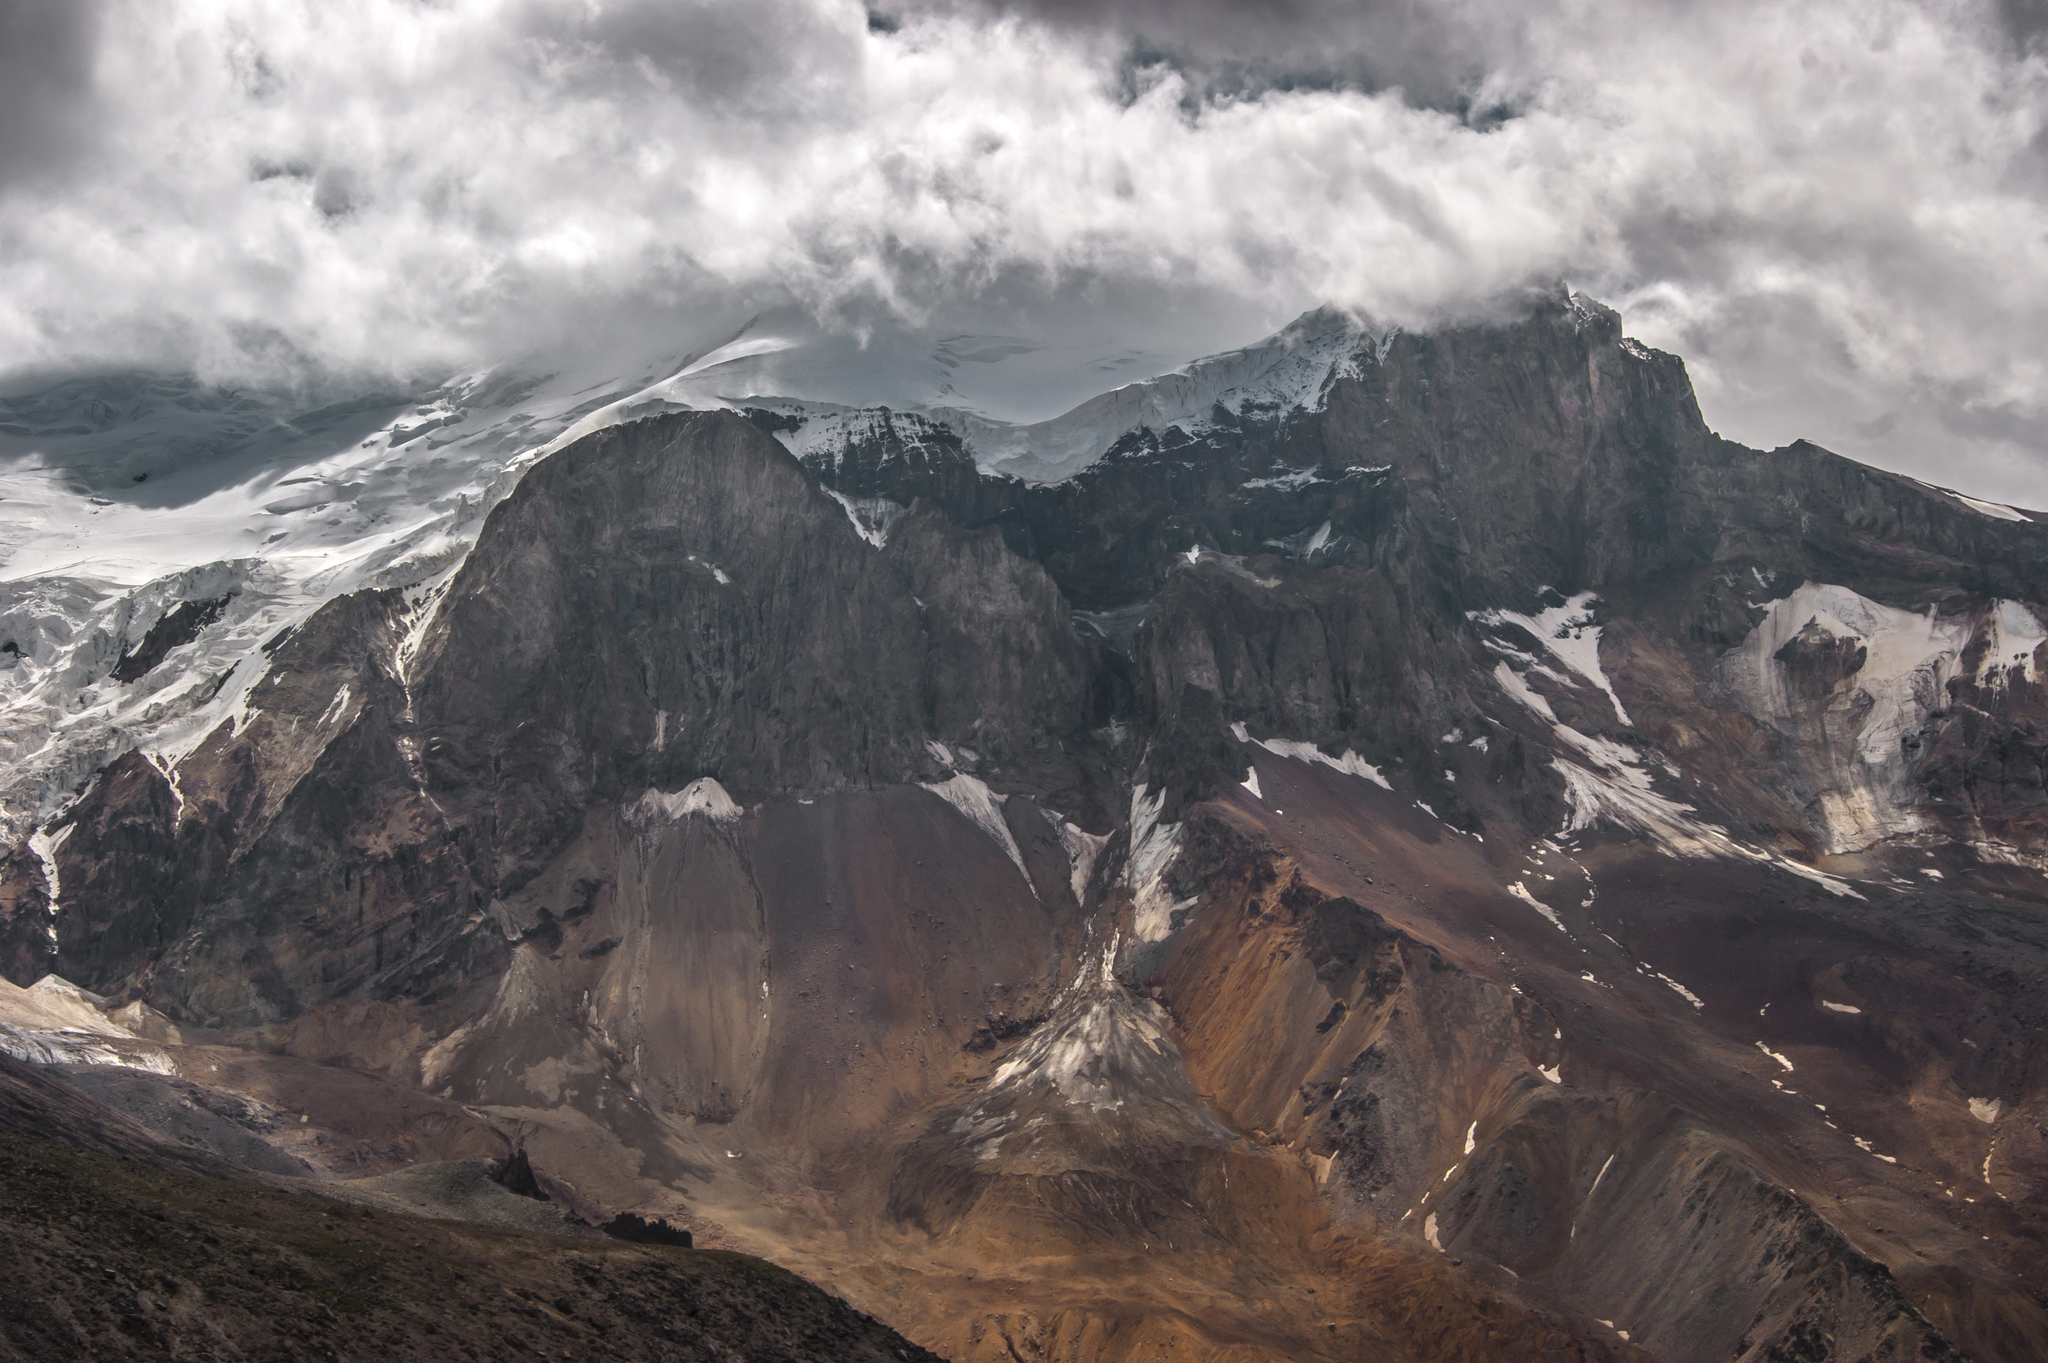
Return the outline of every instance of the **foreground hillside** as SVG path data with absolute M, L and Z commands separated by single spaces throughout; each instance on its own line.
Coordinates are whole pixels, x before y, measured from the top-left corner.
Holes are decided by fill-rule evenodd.
M 529 1357 L 640 1360 L 906 1360 L 930 1355 L 784 1271 L 738 1254 L 637 1247 L 594 1236 L 566 1238 L 394 1214 L 230 1175 L 236 1171 L 165 1147 L 0 1056 L 0 1276 L 0 1358 L 38 1363 L 52 1359 L 287 1359 L 428 1360 Z

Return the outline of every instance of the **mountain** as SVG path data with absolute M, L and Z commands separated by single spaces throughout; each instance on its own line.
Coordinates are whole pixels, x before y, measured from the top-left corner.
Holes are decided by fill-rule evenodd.
M 289 531 L 335 542 L 136 581 L 10 568 L 8 738 L 19 746 L 3 877 L 6 1048 L 38 1061 L 302 1113 L 298 1131 L 258 1132 L 324 1179 L 458 1156 L 433 1141 L 516 1139 L 562 1205 L 590 1222 L 633 1211 L 780 1263 L 953 1359 L 2024 1359 L 2046 1353 L 2048 884 L 2048 524 L 1799 444 L 1756 452 L 1706 429 L 1680 361 L 1627 339 L 1614 312 L 1559 290 L 1514 322 L 1410 334 L 1316 313 L 1267 342 L 1015 427 L 936 404 L 868 407 L 751 387 L 712 352 L 642 386 L 562 393 L 522 446 L 537 396 L 471 402 L 470 464 L 402 454 L 383 415 Z M 405 530 L 359 528 L 345 477 L 380 490 L 414 471 L 472 490 Z

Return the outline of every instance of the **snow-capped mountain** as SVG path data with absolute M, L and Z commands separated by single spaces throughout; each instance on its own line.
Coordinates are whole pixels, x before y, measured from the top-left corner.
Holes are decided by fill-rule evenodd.
M 480 376 L 339 411 L 139 382 L 18 399 L 6 500 L 10 830 L 0 865 L 0 959 L 26 1001 L 0 994 L 0 1042 L 55 1063 L 71 1043 L 163 1082 L 299 1095 L 303 1150 L 332 1179 L 425 1131 L 506 1130 L 582 1218 L 656 1214 L 824 1281 L 927 1347 L 957 1359 L 1554 1357 L 1681 1360 L 2021 1357 L 2048 1345 L 2033 1248 L 2048 1226 L 2041 988 L 2048 979 L 2048 526 L 2037 512 L 1963 498 L 1799 444 L 1752 451 L 1706 429 L 1680 361 L 1628 340 L 1612 311 L 1559 291 L 1515 322 L 1409 334 L 1315 312 L 1270 339 L 1015 425 L 968 413 L 924 373 L 858 397 L 866 352 L 821 350 L 806 387 L 802 338 L 764 324 L 619 378 Z M 998 364 L 957 336 L 917 361 Z
M 668 356 L 627 375 L 583 368 L 466 374 L 414 392 L 373 392 L 307 408 L 278 393 L 229 391 L 145 374 L 84 379 L 0 401 L 0 748 L 9 772 L 0 787 L 0 832 L 12 838 L 52 811 L 107 762 L 134 747 L 174 762 L 230 714 L 265 667 L 259 644 L 341 594 L 387 586 L 429 591 L 459 562 L 490 511 L 535 459 L 595 430 L 665 412 L 747 407 L 792 418 L 776 435 L 800 457 L 832 456 L 869 438 L 887 410 L 825 403 L 762 386 L 781 382 L 809 392 L 876 380 L 871 362 L 815 329 L 755 325 L 700 355 Z M 909 409 L 955 435 L 978 468 L 1044 481 L 1071 475 L 1135 428 L 1203 430 L 1215 411 L 1311 412 L 1357 343 L 1359 328 L 1335 312 L 1312 312 L 1268 340 L 1103 394 L 1050 421 L 1015 426 L 954 406 Z M 165 651 L 147 673 L 117 682 L 108 678 L 181 602 L 213 612 L 205 632 L 173 618 L 151 646 Z M 932 347 L 938 357 L 1002 358 L 1024 344 L 953 337 Z

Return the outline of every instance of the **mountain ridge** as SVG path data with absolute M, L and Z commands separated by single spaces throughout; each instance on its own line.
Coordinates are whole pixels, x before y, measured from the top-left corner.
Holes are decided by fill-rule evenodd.
M 2047 530 L 1804 445 L 1749 451 L 1707 430 L 1679 361 L 1627 341 L 1613 312 L 1562 294 L 1512 324 L 1360 339 L 1310 407 L 1249 404 L 1124 434 L 1073 477 L 1038 483 L 986 471 L 950 427 L 886 409 L 806 445 L 774 404 L 650 416 L 575 439 L 531 465 L 446 572 L 334 598 L 266 643 L 233 713 L 175 761 L 131 751 L 8 854 L 6 960 L 20 984 L 49 971 L 218 1041 L 351 1064 L 523 1130 L 534 1162 L 598 1209 L 663 1215 L 816 1276 L 931 1347 L 963 1358 L 1276 1357 L 1455 1357 L 1458 1328 L 1392 1312 L 1366 1283 L 1430 1294 L 1562 1358 L 2021 1357 L 2048 1338 L 2028 1259 L 2043 1230 L 2042 876 L 2048 823 Z

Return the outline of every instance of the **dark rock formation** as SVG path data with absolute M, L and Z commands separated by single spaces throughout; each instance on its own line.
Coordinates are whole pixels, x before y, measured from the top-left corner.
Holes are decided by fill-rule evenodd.
M 540 1186 L 524 1148 L 520 1147 L 500 1161 L 494 1162 L 489 1175 L 491 1180 L 516 1195 L 538 1200 L 547 1200 L 547 1194 Z
M 148 630 L 141 641 L 122 657 L 108 675 L 117 682 L 133 682 L 147 675 L 174 649 L 190 642 L 207 626 L 218 620 L 232 600 L 231 595 L 202 601 L 181 601 L 165 612 Z
M 691 1248 L 693 1244 L 691 1231 L 674 1227 L 661 1218 L 647 1219 L 631 1213 L 620 1213 L 602 1227 L 604 1234 L 612 1238 L 633 1243 Z

